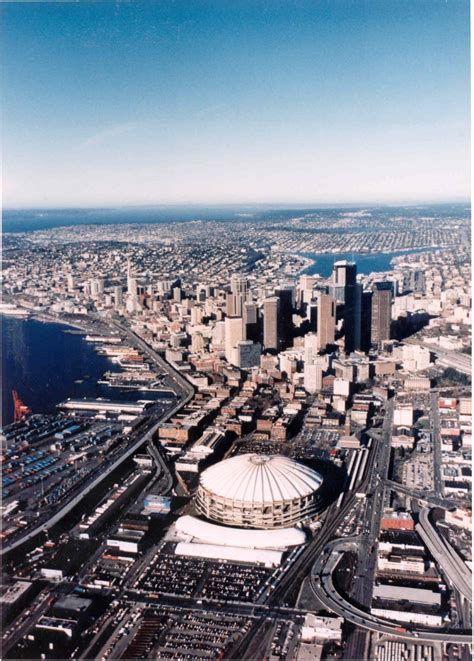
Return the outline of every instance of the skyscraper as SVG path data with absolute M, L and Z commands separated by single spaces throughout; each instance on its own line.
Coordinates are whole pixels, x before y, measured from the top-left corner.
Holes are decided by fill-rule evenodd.
M 272 297 L 264 300 L 263 306 L 264 318 L 263 331 L 264 346 L 265 350 L 273 350 L 277 351 L 279 348 L 279 325 L 278 320 L 280 299 L 276 297 Z
M 380 349 L 384 341 L 390 339 L 391 321 L 392 289 L 392 284 L 389 282 L 378 282 L 374 284 L 372 302 L 371 327 L 371 343 L 375 348 Z
M 344 347 L 346 354 L 360 348 L 361 301 L 361 290 L 356 281 L 357 268 L 355 263 L 342 260 L 334 263 L 333 270 L 333 278 L 332 288 L 333 294 L 337 302 L 344 304 L 343 320 L 344 338 Z
M 371 346 L 371 337 L 372 315 L 372 291 L 362 291 L 361 312 L 361 316 L 360 349 L 363 351 L 368 352 Z
M 232 317 L 228 316 L 225 320 L 225 353 L 226 359 L 229 363 L 233 363 L 234 354 L 233 350 L 243 339 L 243 321 L 241 317 Z
M 244 339 L 257 342 L 259 339 L 260 332 L 258 312 L 258 306 L 256 303 L 246 302 L 243 306 Z
M 336 306 L 334 298 L 327 294 L 320 292 L 317 298 L 318 302 L 317 315 L 317 332 L 319 340 L 319 347 L 322 351 L 329 345 L 334 343 L 335 337 L 336 313 Z
M 294 298 L 295 292 L 294 287 L 290 285 L 286 285 L 278 288 L 274 291 L 279 300 L 279 313 L 278 317 L 279 331 L 278 329 L 280 343 L 285 348 L 291 344 L 293 335 L 293 316 Z
M 228 316 L 243 316 L 243 305 L 247 298 L 248 288 L 248 283 L 246 278 L 237 274 L 233 274 L 231 277 L 231 282 L 230 284 L 231 290 L 227 297 L 226 307 Z

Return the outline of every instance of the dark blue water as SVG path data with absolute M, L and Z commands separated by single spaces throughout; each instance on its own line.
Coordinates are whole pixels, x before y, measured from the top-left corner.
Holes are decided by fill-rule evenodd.
M 303 273 L 310 274 L 318 274 L 324 277 L 330 277 L 333 268 L 334 262 L 341 260 L 355 261 L 357 265 L 357 273 L 365 275 L 375 272 L 384 272 L 394 270 L 391 261 L 394 257 L 421 252 L 426 252 L 430 248 L 418 248 L 405 251 L 397 251 L 386 253 L 375 253 L 371 254 L 363 253 L 328 253 L 322 254 L 304 253 L 303 256 L 308 257 L 315 260 L 315 264 L 307 268 Z
M 296 214 L 301 215 L 315 214 L 316 218 L 320 215 L 326 219 L 340 216 L 341 211 L 357 211 L 361 206 L 345 205 L 319 205 L 313 208 L 299 205 L 289 208 L 283 205 L 261 204 L 250 205 L 240 204 L 214 206 L 194 205 L 164 205 L 111 208 L 86 209 L 82 208 L 46 209 L 28 209 L 24 210 L 4 209 L 2 219 L 4 232 L 17 232 L 30 231 L 82 224 L 133 224 L 179 222 L 188 222 L 194 220 L 224 221 L 241 220 L 285 222 Z M 372 214 L 378 218 L 388 220 L 395 215 L 405 214 L 411 218 L 427 214 L 436 214 L 439 218 L 455 216 L 470 218 L 470 210 L 465 204 L 421 205 L 408 207 L 378 206 L 370 207 Z M 367 229 L 371 228 L 369 219 Z M 338 229 L 337 233 L 345 230 Z
M 16 389 L 22 401 L 36 413 L 48 413 L 55 412 L 57 404 L 69 397 L 103 397 L 120 400 L 157 399 L 164 397 L 161 393 L 145 393 L 127 391 L 96 384 L 105 371 L 119 371 L 120 367 L 104 356 L 97 353 L 92 343 L 86 342 L 82 335 L 72 334 L 67 326 L 54 323 L 44 323 L 30 319 L 24 320 L 0 315 L 2 337 L 2 425 L 9 424 L 13 419 L 13 409 L 12 390 Z M 82 383 L 74 382 L 83 379 Z
M 68 226 L 90 224 L 98 225 L 111 224 L 138 224 L 153 223 L 186 222 L 197 220 L 218 220 L 225 221 L 239 218 L 241 213 L 245 213 L 245 209 L 232 207 L 219 208 L 197 207 L 161 207 L 141 208 L 93 209 L 63 209 L 41 210 L 3 210 L 3 232 L 24 232 Z

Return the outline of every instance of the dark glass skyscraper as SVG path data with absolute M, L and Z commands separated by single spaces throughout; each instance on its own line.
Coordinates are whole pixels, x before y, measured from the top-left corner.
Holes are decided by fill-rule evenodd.
M 345 261 L 335 262 L 333 268 L 332 285 L 331 289 L 334 297 L 338 303 L 343 303 L 344 307 L 343 318 L 344 342 L 345 353 L 349 353 L 360 348 L 361 328 L 361 291 L 356 281 L 357 271 L 356 263 Z
M 372 302 L 371 329 L 371 345 L 380 349 L 384 341 L 390 339 L 391 323 L 392 287 L 392 283 L 388 282 L 379 282 L 374 284 L 374 288 Z

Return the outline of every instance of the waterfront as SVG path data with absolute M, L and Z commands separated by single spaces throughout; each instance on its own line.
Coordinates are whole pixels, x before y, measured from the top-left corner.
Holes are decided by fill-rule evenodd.
M 323 277 L 329 277 L 332 272 L 334 262 L 341 260 L 355 261 L 357 264 L 357 270 L 360 275 L 367 275 L 374 273 L 386 272 L 393 270 L 393 266 L 390 261 L 395 257 L 417 253 L 430 251 L 430 248 L 418 248 L 409 250 L 375 253 L 358 253 L 354 252 L 342 253 L 326 253 L 322 254 L 302 253 L 302 256 L 314 260 L 313 264 L 303 271 L 308 275 L 318 274 Z
M 1 316 L 0 321 L 2 328 L 2 424 L 7 425 L 13 421 L 13 408 L 12 389 L 16 390 L 23 401 L 35 413 L 51 413 L 56 411 L 56 405 L 67 398 L 102 397 L 119 400 L 156 399 L 163 397 L 161 393 L 133 392 L 109 387 L 96 383 L 106 371 L 116 372 L 120 371 L 120 367 L 105 356 L 97 353 L 92 343 L 86 342 L 81 334 L 62 324 L 54 323 L 45 323 L 32 319 L 23 320 L 17 318 Z

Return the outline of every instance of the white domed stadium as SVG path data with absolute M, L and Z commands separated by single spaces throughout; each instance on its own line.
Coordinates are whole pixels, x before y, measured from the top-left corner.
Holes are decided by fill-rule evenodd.
M 197 493 L 196 505 L 198 512 L 210 520 L 230 526 L 261 529 L 284 528 L 295 524 L 317 513 L 321 507 L 321 499 L 318 493 L 323 481 L 321 475 L 314 470 L 285 456 L 278 455 L 272 456 L 252 454 L 245 454 L 232 457 L 210 467 L 202 473 Z

